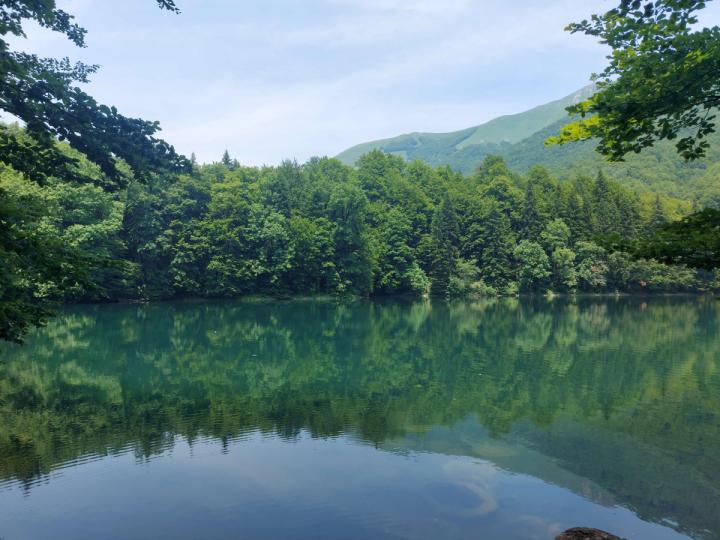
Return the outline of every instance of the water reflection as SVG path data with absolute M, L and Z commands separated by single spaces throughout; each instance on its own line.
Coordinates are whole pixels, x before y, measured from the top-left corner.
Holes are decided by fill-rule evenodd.
M 372 473 L 351 468 L 346 453 L 365 448 L 374 455 L 457 456 L 461 459 L 439 462 L 419 504 L 461 522 L 479 520 L 491 531 L 490 516 L 500 515 L 496 494 L 514 482 L 502 470 L 551 485 L 607 508 L 619 505 L 647 520 L 698 538 L 720 537 L 720 343 L 717 302 L 701 299 L 585 300 L 575 302 L 503 301 L 474 304 L 440 304 L 391 302 L 342 305 L 320 301 L 161 304 L 144 306 L 75 307 L 34 336 L 25 347 L 0 347 L 0 489 L 32 491 L 38 483 L 49 484 L 64 471 L 88 469 L 108 456 L 132 456 L 138 465 L 184 452 L 186 440 L 190 454 L 218 445 L 221 454 L 262 445 L 262 441 L 314 441 L 339 445 L 346 466 L 360 476 Z M 516 526 L 550 533 L 561 525 L 519 513 L 520 505 L 512 510 Z M 409 536 L 424 536 L 429 527 L 416 512 L 404 520 Z M 302 461 L 305 444 L 295 444 L 284 459 Z M 248 459 L 275 483 L 286 481 L 259 464 L 257 455 Z M 547 497 L 541 488 L 523 479 L 521 489 Z M 546 507 L 544 520 L 555 512 Z

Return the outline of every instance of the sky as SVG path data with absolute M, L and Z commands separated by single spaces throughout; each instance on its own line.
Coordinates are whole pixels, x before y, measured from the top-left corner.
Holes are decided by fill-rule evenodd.
M 157 8 L 154 0 L 58 0 L 58 6 L 76 16 L 76 21 L 88 30 L 86 49 L 78 49 L 61 35 L 28 25 L 27 39 L 14 41 L 16 47 L 45 56 L 66 57 L 102 66 L 85 89 L 103 104 L 114 105 L 125 115 L 161 121 L 162 137 L 187 156 L 194 152 L 200 162 L 218 161 L 225 149 L 244 165 L 275 164 L 286 158 L 304 161 L 312 156 L 333 156 L 357 143 L 417 131 L 444 132 L 466 128 L 505 114 L 517 113 L 570 94 L 589 83 L 591 73 L 602 71 L 608 50 L 593 38 L 564 32 L 565 25 L 617 6 L 617 0 L 239 0 L 175 0 L 183 12 L 178 16 Z M 700 22 L 718 25 L 720 3 L 711 2 Z

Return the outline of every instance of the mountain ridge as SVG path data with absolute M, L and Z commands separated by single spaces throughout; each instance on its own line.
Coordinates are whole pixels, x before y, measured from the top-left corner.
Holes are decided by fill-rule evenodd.
M 566 108 L 592 95 L 595 86 L 589 85 L 560 99 L 536 106 L 523 112 L 501 116 L 475 126 L 450 132 L 411 132 L 388 138 L 358 144 L 340 153 L 336 157 L 346 164 L 352 165 L 364 154 L 372 150 L 378 149 L 410 159 L 419 158 L 434 164 L 431 156 L 415 154 L 427 154 L 426 149 L 436 153 L 439 148 L 444 150 L 441 154 L 456 152 L 460 153 L 476 146 L 491 148 L 496 145 L 515 144 L 523 140 L 560 119 L 567 117 Z

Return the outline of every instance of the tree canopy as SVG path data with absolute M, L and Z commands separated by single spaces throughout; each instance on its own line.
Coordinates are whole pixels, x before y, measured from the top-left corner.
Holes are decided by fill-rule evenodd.
M 619 6 L 605 13 L 568 26 L 567 31 L 598 37 L 612 49 L 606 70 L 593 76 L 599 90 L 590 99 L 569 108 L 569 112 L 580 117 L 564 127 L 559 135 L 548 138 L 550 144 L 592 139 L 598 140 L 597 150 L 611 160 L 620 161 L 630 152 L 638 153 L 662 140 L 675 141 L 677 152 L 689 161 L 705 155 L 709 147 L 707 137 L 715 132 L 716 110 L 720 103 L 720 27 L 698 28 L 698 13 L 708 2 L 699 0 L 622 0 Z
M 152 174 L 165 171 L 176 173 L 190 170 L 190 162 L 176 153 L 173 147 L 155 135 L 160 130 L 159 123 L 123 116 L 116 108 L 100 104 L 76 85 L 85 82 L 99 67 L 63 59 L 45 58 L 12 49 L 8 41 L 9 36 L 25 37 L 24 25 L 32 21 L 41 27 L 64 35 L 78 47 L 85 47 L 85 29 L 74 22 L 73 16 L 57 8 L 55 0 L 1 0 L 0 5 L 0 110 L 23 122 L 23 127 L 0 125 L 0 166 L 4 181 L 0 188 L 0 338 L 17 340 L 29 327 L 43 322 L 48 315 L 51 298 L 58 285 L 67 292 L 75 288 L 89 276 L 91 262 L 100 252 L 87 253 L 77 245 L 52 234 L 44 226 L 48 213 L 47 202 L 35 187 L 60 181 L 82 184 L 98 184 L 109 190 L 119 190 L 132 177 L 145 180 Z M 178 9 L 173 0 L 156 0 L 159 7 L 177 13 Z M 37 186 L 23 185 L 19 192 L 15 190 L 25 179 Z M 99 193 L 90 194 L 98 202 Z
M 157 123 L 123 117 L 113 108 L 101 106 L 75 86 L 97 68 L 10 51 L 4 35 L 23 36 L 23 22 L 34 21 L 84 47 L 85 31 L 51 1 L 0 1 L 0 107 L 25 123 L 0 126 L 0 339 L 21 341 L 30 327 L 44 322 L 56 302 L 139 300 L 185 297 L 234 297 L 252 294 L 362 296 L 397 294 L 449 298 L 584 291 L 601 292 L 705 292 L 719 289 L 717 245 L 706 241 L 716 230 L 716 217 L 685 222 L 697 227 L 697 243 L 684 245 L 671 223 L 690 214 L 697 201 L 672 197 L 641 182 L 629 189 L 599 171 L 569 169 L 563 181 L 539 165 L 519 174 L 500 156 L 487 155 L 470 175 L 375 151 L 361 157 L 354 168 L 328 158 L 313 158 L 302 164 L 290 160 L 273 167 L 244 167 L 226 151 L 217 163 L 200 165 L 181 156 L 156 136 Z M 175 3 L 159 0 L 159 7 L 177 12 Z M 693 24 L 689 17 L 675 20 L 675 27 Z M 670 242 L 677 252 L 661 251 Z M 653 171 L 641 169 L 643 179 Z M 693 249 L 703 249 L 699 260 Z
M 404 295 L 449 298 L 556 292 L 702 292 L 719 288 L 713 270 L 717 265 L 717 246 L 712 243 L 702 249 L 711 262 L 699 264 L 692 251 L 716 233 L 712 223 L 699 229 L 695 245 L 673 240 L 683 255 L 669 257 L 650 246 L 666 246 L 666 222 L 691 213 L 691 203 L 656 195 L 642 197 L 601 174 L 594 179 L 582 176 L 563 183 L 538 166 L 525 176 L 511 172 L 501 158 L 489 157 L 472 177 L 375 151 L 363 157 L 357 170 L 329 158 L 315 158 L 301 165 L 290 160 L 274 167 L 245 167 L 231 159 L 194 167 L 190 174 L 154 175 L 145 180 L 131 179 L 128 186 L 113 193 L 91 184 L 79 184 L 51 178 L 42 186 L 6 165 L 0 168 L 2 277 L 0 281 L 2 337 L 20 340 L 29 326 L 43 320 L 52 302 L 143 300 L 185 297 L 230 298 L 254 294 L 359 296 Z M 84 158 L 78 158 L 86 174 L 103 175 Z
M 63 34 L 78 47 L 85 47 L 85 29 L 74 22 L 73 16 L 57 8 L 55 0 L 3 0 L 0 4 L 0 109 L 25 123 L 27 138 L 16 138 L 5 128 L 0 129 L 0 159 L 39 182 L 52 175 L 74 180 L 80 176 L 75 166 L 77 161 L 53 145 L 56 140 L 65 141 L 99 166 L 110 179 L 116 182 L 121 178 L 117 160 L 123 159 L 137 176 L 142 176 L 153 170 L 187 170 L 189 164 L 185 158 L 177 154 L 172 146 L 155 136 L 160 129 L 159 123 L 122 116 L 115 107 L 102 105 L 75 84 L 88 82 L 88 78 L 99 66 L 70 62 L 69 58 L 59 59 L 45 58 L 12 49 L 6 39 L 8 35 L 25 37 L 24 23 L 32 21 L 44 28 Z M 156 0 L 160 8 L 178 12 L 178 8 L 172 0 Z
M 670 263 L 678 263 L 710 270 L 720 266 L 720 211 L 713 209 L 704 209 L 703 211 L 693 214 L 682 220 L 662 225 L 655 230 L 654 234 L 639 246 L 638 253 L 643 256 L 655 258 Z

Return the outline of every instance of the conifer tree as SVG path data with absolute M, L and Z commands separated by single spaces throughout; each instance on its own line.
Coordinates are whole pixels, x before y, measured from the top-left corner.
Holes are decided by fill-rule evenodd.
M 447 192 L 440 205 L 436 210 L 432 221 L 431 232 L 433 253 L 431 275 L 431 293 L 435 296 L 446 296 L 450 278 L 456 267 L 458 254 L 457 245 L 459 237 L 459 228 L 456 214 Z
M 664 226 L 668 222 L 659 193 L 656 197 L 651 215 L 646 227 L 646 232 L 648 235 L 652 234 Z
M 543 220 L 539 206 L 536 187 L 534 181 L 529 181 L 526 188 L 521 218 L 520 219 L 520 234 L 523 239 L 536 239 L 543 229 Z
M 617 232 L 620 216 L 609 182 L 603 173 L 599 172 L 594 186 L 592 191 L 593 219 L 593 233 L 599 235 L 610 235 Z
M 500 289 L 507 287 L 512 279 L 513 265 L 513 252 L 515 244 L 515 239 L 508 216 L 498 204 L 493 202 L 491 206 L 484 225 L 481 261 L 481 273 L 485 281 Z

